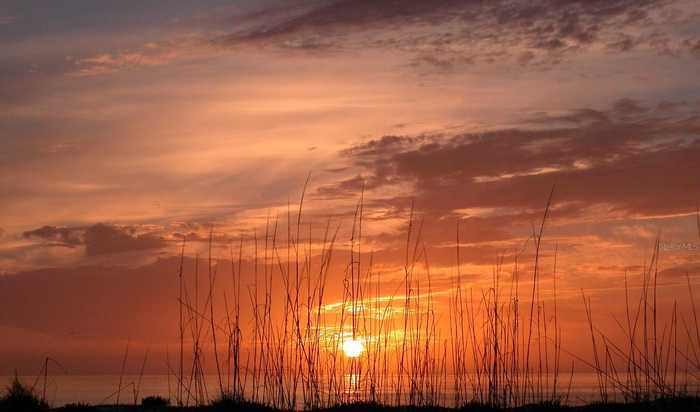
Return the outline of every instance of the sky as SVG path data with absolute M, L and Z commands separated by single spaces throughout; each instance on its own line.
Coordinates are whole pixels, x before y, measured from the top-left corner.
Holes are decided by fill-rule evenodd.
M 211 233 L 215 259 L 228 259 L 232 243 L 262 237 L 273 220 L 286 227 L 288 210 L 295 214 L 304 193 L 303 232 L 309 232 L 317 254 L 326 223 L 339 228 L 338 267 L 331 274 L 330 298 L 341 296 L 343 250 L 347 252 L 356 204 L 363 201 L 363 248 L 390 284 L 403 267 L 409 215 L 423 223 L 422 236 L 437 287 L 448 293 L 457 268 L 455 248 L 460 249 L 459 270 L 475 288 L 487 281 L 499 259 L 511 263 L 521 250 L 531 251 L 533 230 L 538 227 L 551 192 L 552 202 L 541 254 L 549 273 L 556 253 L 565 316 L 574 326 L 585 319 L 579 291 L 584 288 L 603 317 L 618 303 L 626 271 L 637 280 L 660 240 L 663 300 L 686 300 L 686 275 L 694 285 L 700 273 L 700 226 L 696 216 L 700 195 L 700 6 L 694 0 L 580 0 L 493 1 L 461 0 L 345 0 L 77 1 L 49 2 L 4 0 L 0 8 L 0 278 L 0 371 L 37 369 L 48 352 L 75 370 L 97 373 L 114 370 L 126 341 L 164 351 L 176 341 L 177 262 L 183 238 L 189 265 L 197 254 L 206 255 Z

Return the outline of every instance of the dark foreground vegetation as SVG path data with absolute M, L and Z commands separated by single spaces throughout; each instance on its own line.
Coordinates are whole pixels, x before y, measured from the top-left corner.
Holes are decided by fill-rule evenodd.
M 448 408 L 437 406 L 386 406 L 378 404 L 362 403 L 345 404 L 317 410 L 321 412 L 431 412 L 435 411 L 456 412 L 487 412 L 506 411 L 519 412 L 560 411 L 583 412 L 635 412 L 639 411 L 660 412 L 672 412 L 696 411 L 700 410 L 700 400 L 696 398 L 674 398 L 646 402 L 632 403 L 622 403 L 594 404 L 582 406 L 569 406 L 549 404 L 531 405 L 509 408 L 498 408 L 475 404 L 466 405 L 460 408 Z M 280 411 L 261 405 L 245 402 L 224 406 L 174 407 L 169 407 L 161 409 L 152 409 L 141 406 L 88 406 L 82 405 L 53 409 L 53 411 L 77 412 L 100 411 L 141 411 L 145 412 L 158 411 L 166 411 L 170 412 L 181 411 L 236 411 L 275 412 Z
M 652 411 L 700 411 L 700 397 L 686 396 L 674 396 L 647 401 L 623 403 L 597 403 L 580 406 L 569 406 L 548 402 L 537 404 L 528 404 L 516 407 L 502 408 L 476 403 L 469 403 L 459 408 L 449 408 L 438 406 L 390 406 L 369 402 L 360 402 L 341 404 L 316 410 L 320 412 L 414 412 L 449 411 L 478 412 L 505 411 L 522 412 L 549 411 L 595 412 Z M 72 412 L 118 412 L 123 411 L 146 412 L 209 411 L 213 412 L 226 411 L 277 412 L 283 411 L 262 404 L 228 398 L 224 398 L 213 401 L 208 405 L 193 406 L 187 407 L 171 406 L 169 400 L 158 396 L 150 396 L 143 398 L 140 405 L 103 405 L 71 404 L 56 408 L 51 408 L 29 387 L 22 385 L 16 378 L 0 399 L 0 412 L 32 412 L 49 411 Z

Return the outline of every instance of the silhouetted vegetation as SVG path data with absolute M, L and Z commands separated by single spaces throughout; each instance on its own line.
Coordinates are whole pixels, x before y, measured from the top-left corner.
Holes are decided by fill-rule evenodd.
M 143 398 L 140 405 L 149 410 L 157 411 L 165 408 L 170 405 L 170 401 L 167 399 L 160 396 L 148 396 Z
M 70 403 L 58 408 L 52 410 L 63 412 L 90 412 L 97 411 L 97 408 L 91 405 L 84 403 Z
M 6 392 L 0 399 L 0 411 L 26 412 L 35 411 L 42 411 L 48 409 L 47 403 L 39 398 L 32 389 L 22 384 L 16 375 L 11 383 L 7 388 Z
M 396 405 L 387 405 L 376 402 L 350 402 L 317 409 L 316 412 L 500 412 L 553 412 L 560 411 L 583 412 L 667 412 L 700 411 L 700 398 L 691 396 L 672 396 L 643 401 L 619 403 L 609 402 L 605 403 L 601 402 L 578 406 L 571 406 L 549 401 L 512 407 L 500 407 L 471 401 L 458 408 L 440 406 Z M 140 405 L 91 405 L 83 403 L 68 404 L 61 407 L 49 409 L 47 405 L 33 394 L 32 390 L 15 378 L 0 401 L 0 411 L 34 412 L 39 411 L 74 412 L 117 412 L 122 411 L 145 412 L 159 411 L 178 412 L 222 412 L 227 411 L 284 412 L 289 410 L 274 408 L 266 405 L 228 396 L 223 396 L 213 401 L 209 405 L 187 406 L 170 406 L 167 399 L 157 396 L 145 397 Z
M 691 412 L 700 410 L 700 398 L 679 396 L 646 401 L 622 403 L 596 403 L 579 406 L 570 406 L 547 402 L 505 408 L 470 402 L 459 408 L 452 408 L 437 406 L 422 406 L 402 405 L 398 406 L 384 405 L 374 402 L 356 402 L 335 405 L 327 408 L 316 409 L 317 412 L 557 412 L 561 411 L 574 412 Z M 247 411 L 256 412 L 285 412 L 285 410 L 271 408 L 267 406 L 246 401 L 231 399 L 220 399 L 207 405 L 183 407 L 169 406 L 157 410 L 172 412 L 228 412 Z M 122 411 L 143 412 L 149 412 L 155 410 L 144 406 L 125 405 L 119 406 L 93 406 L 82 404 L 73 404 L 51 410 L 58 412 L 118 412 Z
M 224 394 L 223 396 L 211 402 L 210 409 L 214 411 L 240 411 L 263 412 L 273 412 L 277 410 L 263 404 L 247 401 L 243 399 L 237 398 L 228 394 Z

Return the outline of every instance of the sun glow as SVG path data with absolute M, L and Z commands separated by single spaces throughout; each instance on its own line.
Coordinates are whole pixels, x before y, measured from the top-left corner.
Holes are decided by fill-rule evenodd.
M 345 355 L 350 358 L 355 358 L 360 356 L 365 350 L 363 342 L 361 340 L 353 339 L 345 339 L 342 345 L 342 349 Z

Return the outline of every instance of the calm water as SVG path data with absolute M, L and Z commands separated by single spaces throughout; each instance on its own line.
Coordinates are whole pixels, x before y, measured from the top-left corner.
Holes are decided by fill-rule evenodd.
M 94 404 L 107 403 L 115 403 L 117 399 L 116 394 L 120 379 L 118 375 L 57 375 L 50 376 L 47 385 L 46 396 L 50 404 L 55 407 L 78 402 Z M 576 373 L 573 379 L 570 396 L 569 403 L 580 404 L 598 400 L 597 383 L 596 375 L 591 373 Z M 157 395 L 172 399 L 176 389 L 175 377 L 164 375 L 144 375 L 141 380 L 139 399 L 146 396 Z M 120 403 L 134 403 L 133 387 L 140 377 L 136 375 L 125 375 L 122 379 L 122 392 L 120 396 Z M 30 385 L 36 383 L 36 390 L 39 395 L 43 392 L 43 377 L 38 379 L 34 376 L 20 376 L 21 381 Z M 216 375 L 209 375 L 207 379 L 207 385 L 212 395 L 218 386 Z M 560 378 L 560 392 L 566 392 L 570 375 L 562 374 Z M 13 376 L 0 376 L 0 383 L 4 382 L 9 383 Z M 445 394 L 445 399 L 451 399 L 450 394 Z

